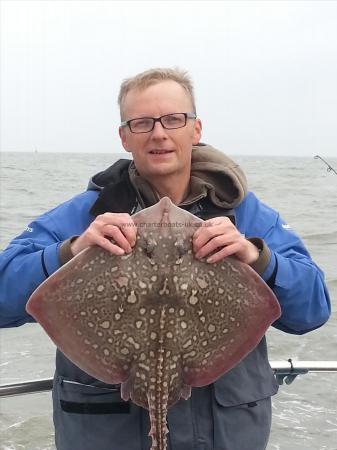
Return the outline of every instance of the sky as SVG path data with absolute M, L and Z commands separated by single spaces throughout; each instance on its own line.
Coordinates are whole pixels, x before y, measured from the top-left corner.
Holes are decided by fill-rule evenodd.
M 178 67 L 188 70 L 194 82 L 198 114 L 203 124 L 202 140 L 231 155 L 261 155 L 324 156 L 337 157 L 337 1 L 193 1 L 60 1 L 1 0 L 1 102 L 0 137 L 1 151 L 13 151 L 118 153 L 123 151 L 118 135 L 119 117 L 117 98 L 121 81 L 151 67 Z

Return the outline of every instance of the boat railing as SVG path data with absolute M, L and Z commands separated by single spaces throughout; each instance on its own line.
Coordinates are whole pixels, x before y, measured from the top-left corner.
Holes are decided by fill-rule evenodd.
M 292 383 L 297 376 L 310 373 L 326 372 L 327 373 L 337 373 L 337 361 L 293 361 L 290 357 L 288 360 L 274 361 L 270 361 L 270 365 L 273 370 L 279 385 Z M 12 396 L 50 391 L 53 385 L 53 378 L 46 378 L 42 379 L 30 380 L 20 382 L 0 385 L 0 397 L 8 397 Z

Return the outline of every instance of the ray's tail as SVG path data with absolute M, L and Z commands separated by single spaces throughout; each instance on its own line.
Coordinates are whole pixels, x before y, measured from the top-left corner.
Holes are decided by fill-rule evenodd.
M 167 415 L 167 409 L 169 393 L 168 390 L 168 373 L 166 369 L 166 356 L 163 344 L 164 338 L 164 329 L 166 314 L 166 307 L 164 306 L 161 311 L 160 324 L 160 333 L 158 342 L 159 346 L 158 351 L 158 357 L 154 382 L 151 382 L 148 397 L 148 403 L 151 427 L 149 435 L 151 436 L 152 440 L 151 450 L 167 450 L 166 442 L 167 442 L 166 436 L 168 432 L 166 419 Z
M 168 389 L 158 384 L 152 387 L 156 388 L 152 390 L 151 389 L 148 398 L 151 427 L 149 435 L 151 436 L 152 441 L 151 450 L 167 450 L 167 441 L 166 437 L 168 430 L 166 421 L 167 411 Z

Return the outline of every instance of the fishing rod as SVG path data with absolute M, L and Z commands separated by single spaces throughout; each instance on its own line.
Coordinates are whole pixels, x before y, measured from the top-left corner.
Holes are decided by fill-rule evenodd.
M 288 385 L 292 383 L 297 376 L 309 373 L 319 373 L 323 372 L 328 373 L 337 373 L 337 361 L 294 361 L 289 358 L 288 360 L 280 361 L 270 361 L 270 364 L 273 371 L 280 386 L 284 382 Z M 26 394 L 50 391 L 53 386 L 53 378 L 46 378 L 44 379 L 30 380 L 22 382 L 0 385 L 0 398 Z
M 324 162 L 327 167 L 327 172 L 334 172 L 337 176 L 337 171 L 324 159 L 319 155 L 314 156 L 314 159 L 319 159 Z

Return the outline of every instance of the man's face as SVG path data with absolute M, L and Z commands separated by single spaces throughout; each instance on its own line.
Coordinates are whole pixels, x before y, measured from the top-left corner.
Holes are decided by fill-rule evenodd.
M 190 174 L 192 145 L 196 145 L 199 141 L 201 136 L 201 123 L 199 119 L 187 119 L 186 127 L 168 130 L 163 128 L 160 122 L 156 122 L 153 130 L 147 133 L 136 134 L 131 132 L 128 126 L 120 127 L 119 132 L 124 149 L 132 153 L 135 165 L 141 176 L 152 182 L 160 177 L 174 175 L 181 175 L 182 179 Z M 131 90 L 126 96 L 123 107 L 123 120 L 129 120 L 144 117 L 152 117 L 156 118 L 168 114 L 193 112 L 192 103 L 184 88 L 174 81 L 167 80 L 153 85 L 143 90 Z

